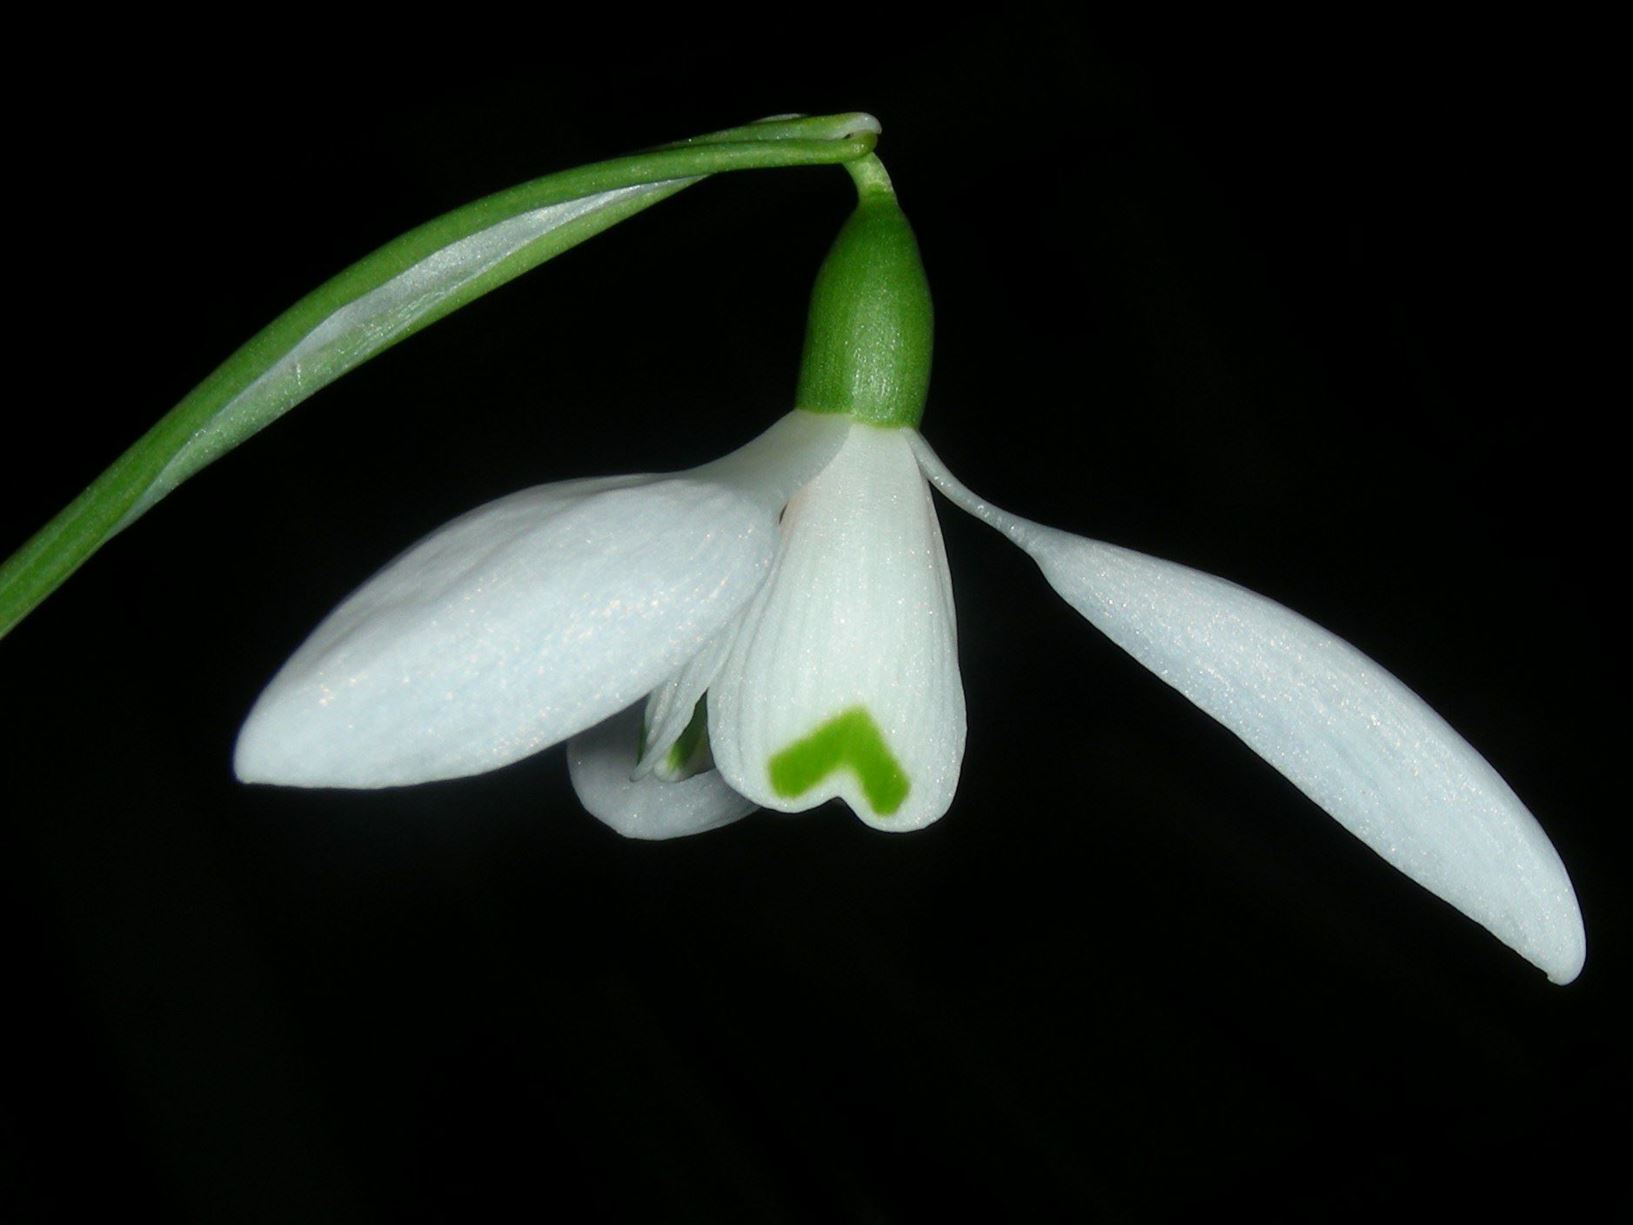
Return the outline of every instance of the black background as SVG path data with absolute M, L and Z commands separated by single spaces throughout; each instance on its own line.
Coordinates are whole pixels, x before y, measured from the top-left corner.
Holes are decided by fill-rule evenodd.
M 165 501 L 0 644 L 10 1051 L 0 1145 L 18 1220 L 101 1214 L 204 1222 L 494 1219 L 836 1221 L 1176 1219 L 1240 1208 L 1261 1219 L 1370 1219 L 1411 1206 L 1470 1215 L 1595 1209 L 1623 1147 L 1601 1115 L 1629 1090 L 1625 803 L 1609 798 L 1626 749 L 1604 571 L 1622 557 L 1621 461 L 1591 369 L 1613 341 L 1596 299 L 1609 257 L 1598 221 L 1612 149 L 1594 125 L 1608 99 L 1588 31 L 1332 25 L 1148 32 L 967 19 L 900 36 L 825 13 L 749 49 L 697 36 L 632 52 L 606 34 L 571 43 L 483 17 L 367 51 L 315 50 L 308 30 L 237 36 L 190 60 L 132 45 L 51 63 L 60 95 L 30 98 L 12 157 L 30 183 L 17 235 L 0 546 L 19 542 L 237 344 L 325 276 L 422 219 L 534 175 L 776 112 L 870 109 L 937 294 L 939 351 L 924 432 L 967 484 L 1018 513 L 1227 575 L 1327 624 L 1397 672 L 1485 753 L 1534 809 L 1572 871 L 1589 928 L 1588 970 L 1563 990 L 1376 859 L 1221 729 L 1087 628 L 999 536 L 944 506 L 971 729 L 958 800 L 938 826 L 900 839 L 869 831 L 837 806 L 662 845 L 623 842 L 577 808 L 559 749 L 482 778 L 373 795 L 245 789 L 228 772 L 234 731 L 260 687 L 333 603 L 424 531 L 495 495 L 568 476 L 687 467 L 724 452 L 789 408 L 810 279 L 850 196 L 838 169 L 766 172 L 709 181 L 531 274 L 350 375 Z

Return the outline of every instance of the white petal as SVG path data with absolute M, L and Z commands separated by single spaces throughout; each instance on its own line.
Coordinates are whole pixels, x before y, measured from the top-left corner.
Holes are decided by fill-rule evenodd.
M 1484 926 L 1560 984 L 1576 978 L 1586 956 L 1579 906 L 1564 866 L 1537 822 L 1493 768 L 1416 694 L 1357 649 L 1284 607 L 1234 584 L 1179 565 L 1032 523 L 984 503 L 952 477 L 921 439 L 914 444 L 927 474 L 952 501 L 1004 532 L 1037 561 L 1046 578 L 1071 605 L 1116 643 L 1232 731 L 1359 838 L 1403 872 Z
M 755 439 L 723 457 L 691 471 L 692 477 L 728 487 L 759 503 L 773 514 L 779 514 L 791 495 L 824 468 L 838 452 L 849 434 L 850 419 L 842 415 L 795 410 L 785 415 Z
M 405 553 L 340 606 L 301 647 L 260 697 L 240 736 L 234 765 L 241 779 L 307 786 L 380 787 L 483 772 L 519 759 L 593 725 L 642 696 L 720 630 L 763 582 L 776 544 L 775 518 L 737 492 L 682 476 L 546 486 L 504 498 L 449 524 Z
M 834 414 L 817 414 L 797 409 L 749 444 L 694 472 L 695 476 L 728 485 L 761 502 L 769 510 L 780 514 L 790 496 L 825 466 L 838 451 L 850 425 L 847 418 Z M 723 665 L 735 630 L 733 625 L 697 653 L 683 668 L 651 693 L 646 710 L 646 750 L 635 769 L 637 776 L 652 772 L 690 723 L 695 707 Z
M 567 752 L 571 781 L 586 810 L 625 837 L 644 839 L 664 839 L 699 833 L 734 822 L 754 811 L 757 805 L 731 789 L 716 771 L 710 770 L 673 783 L 650 776 L 637 780 L 631 778 L 640 731 L 642 706 L 638 703 L 569 741 Z
M 264 691 L 240 733 L 234 767 L 242 780 L 306 786 L 382 787 L 474 774 L 508 764 L 592 726 L 653 689 L 724 628 L 764 581 L 777 545 L 776 515 L 788 490 L 829 461 L 844 431 L 841 423 L 795 412 L 722 461 L 670 477 L 621 477 L 544 486 L 496 501 L 441 528 L 389 565 L 325 620 Z
M 871 825 L 893 831 L 919 828 L 944 814 L 955 790 L 965 737 L 963 694 L 957 667 L 955 624 L 947 566 L 928 486 L 919 472 L 904 431 L 854 424 L 834 460 L 789 501 L 782 523 L 783 541 L 772 577 L 744 615 L 727 661 L 708 694 L 710 734 L 716 765 L 732 786 L 768 808 L 798 812 L 837 795 Z

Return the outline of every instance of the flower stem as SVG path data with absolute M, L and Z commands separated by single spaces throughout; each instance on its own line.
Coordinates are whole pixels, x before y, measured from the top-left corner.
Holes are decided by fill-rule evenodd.
M 877 196 L 885 196 L 894 201 L 895 193 L 893 184 L 885 167 L 876 154 L 869 153 L 863 156 L 844 163 L 845 168 L 850 174 L 856 186 L 859 202 Z
M 869 155 L 880 127 L 872 115 L 851 113 L 816 117 L 779 117 L 540 178 L 474 202 L 416 228 L 353 264 L 284 312 L 230 356 L 103 472 L 89 487 L 0 566 L 0 638 L 6 634 L 106 542 L 185 480 L 336 378 L 444 316 L 545 261 L 712 174 L 742 170 L 845 163 Z

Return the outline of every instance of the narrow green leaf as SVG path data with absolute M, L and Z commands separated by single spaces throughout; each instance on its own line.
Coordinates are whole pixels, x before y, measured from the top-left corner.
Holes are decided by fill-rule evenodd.
M 288 309 L 234 353 L 112 464 L 86 490 L 0 567 L 0 632 L 1 638 L 107 541 L 195 473 L 346 372 L 476 298 L 711 174 L 739 170 L 842 163 L 870 153 L 879 127 L 871 115 L 845 114 L 811 118 L 777 118 L 537 179 L 464 206 L 407 233 L 352 265 Z

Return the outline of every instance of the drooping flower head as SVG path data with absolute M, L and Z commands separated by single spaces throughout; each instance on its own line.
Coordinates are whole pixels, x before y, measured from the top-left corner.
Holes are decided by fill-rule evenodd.
M 565 741 L 573 784 L 588 810 L 622 834 L 651 839 L 701 832 L 764 808 L 797 813 L 837 797 L 875 829 L 908 832 L 943 817 L 953 802 L 966 737 L 952 589 L 930 485 L 1029 552 L 1057 592 L 1108 637 L 1222 723 L 1379 854 L 1486 927 L 1561 983 L 1580 972 L 1586 946 L 1571 882 L 1545 833 L 1496 772 L 1416 695 L 1360 652 L 1289 610 L 1220 578 L 1026 521 L 981 501 L 948 472 L 918 432 L 930 374 L 931 303 L 915 240 L 881 166 L 873 158 L 852 165 L 860 200 L 817 277 L 795 409 L 736 453 L 685 473 L 560 482 L 502 498 L 443 527 L 385 568 L 325 620 L 268 686 L 244 724 L 234 762 L 242 780 L 308 786 L 383 787 L 481 773 Z

